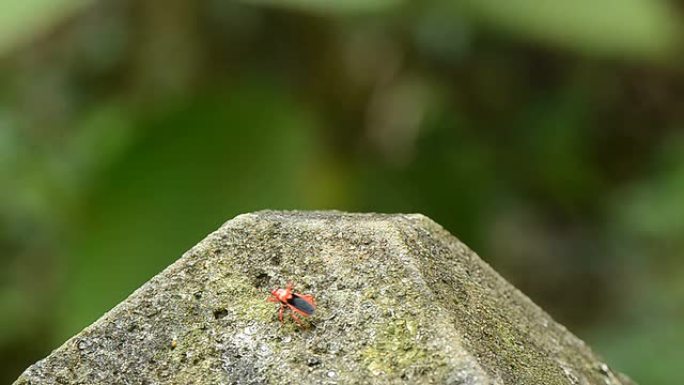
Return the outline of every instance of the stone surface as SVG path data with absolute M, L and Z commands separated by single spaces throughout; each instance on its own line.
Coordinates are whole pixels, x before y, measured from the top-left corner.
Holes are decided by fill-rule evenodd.
M 556 322 L 500 276 L 468 248 L 434 222 L 421 215 L 348 214 L 336 212 L 268 212 L 240 215 L 221 227 L 104 316 L 26 371 L 14 384 L 443 384 L 567 384 L 626 385 L 632 382 L 612 370 L 591 352 L 590 348 Z M 297 327 L 288 318 L 283 326 L 277 320 L 277 304 L 266 302 L 270 290 L 292 280 L 298 291 L 315 295 L 318 307 L 305 330 Z

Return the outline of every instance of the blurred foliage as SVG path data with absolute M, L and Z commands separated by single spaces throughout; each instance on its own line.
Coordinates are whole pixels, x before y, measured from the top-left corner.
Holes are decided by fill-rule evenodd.
M 681 71 L 678 4 L 644 0 L 552 2 L 520 0 L 409 3 L 397 0 L 333 2 L 321 0 L 163 1 L 10 0 L 0 5 L 0 297 L 0 381 L 11 382 L 24 367 L 97 318 L 224 221 L 237 214 L 262 208 L 402 212 L 421 212 L 435 219 L 471 246 L 525 293 L 591 344 L 612 363 L 644 384 L 670 384 L 684 381 L 677 364 L 682 361 L 684 280 L 684 199 L 684 75 Z
M 352 0 L 342 1 L 320 0 L 240 0 L 248 4 L 273 6 L 283 8 L 289 8 L 307 12 L 311 12 L 329 14 L 341 14 L 359 13 L 385 10 L 389 8 L 398 6 L 405 1 L 401 0 Z
M 626 55 L 655 56 L 665 54 L 673 49 L 678 36 L 679 20 L 670 4 L 659 0 L 605 0 L 598 2 L 591 0 L 577 0 L 562 2 L 547 0 L 511 0 L 507 1 L 489 0 L 461 0 L 465 5 L 464 9 L 492 26 L 543 42 L 553 43 L 592 53 L 605 53 Z
M 46 29 L 78 10 L 92 2 L 88 0 L 37 0 L 17 1 L 11 0 L 3 3 L 0 15 L 0 52 L 6 51 L 15 47 L 22 42 L 26 42 L 40 32 Z

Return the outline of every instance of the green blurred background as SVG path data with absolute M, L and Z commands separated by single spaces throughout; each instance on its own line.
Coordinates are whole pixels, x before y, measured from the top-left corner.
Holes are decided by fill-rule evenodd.
M 267 208 L 425 213 L 458 236 L 530 297 L 596 349 L 610 363 L 642 384 L 684 384 L 684 258 L 684 60 L 680 27 L 683 3 L 650 0 L 469 0 L 408 2 L 399 0 L 255 0 L 238 2 L 211 0 L 5 0 L 0 6 L 0 381 L 9 384 L 26 367 L 108 310 L 223 222 L 240 213 Z

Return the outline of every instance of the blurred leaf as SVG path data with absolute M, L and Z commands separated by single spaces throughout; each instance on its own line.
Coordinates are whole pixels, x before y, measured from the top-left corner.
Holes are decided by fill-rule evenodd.
M 493 148 L 471 129 L 471 123 L 456 111 L 451 110 L 444 114 L 431 113 L 421 130 L 421 134 L 416 143 L 415 158 L 404 166 L 389 166 L 385 164 L 362 164 L 359 171 L 360 182 L 358 186 L 362 204 L 357 211 L 402 212 L 418 212 L 428 216 L 459 236 L 463 241 L 477 249 L 481 244 L 480 236 L 483 224 L 488 221 L 499 179 L 495 174 Z
M 562 1 L 544 0 L 460 0 L 461 9 L 493 27 L 542 42 L 574 49 L 590 53 L 653 57 L 669 53 L 675 46 L 679 20 L 669 3 L 659 0 L 605 0 L 601 1 L 585 0 Z
M 629 189 L 623 190 L 623 196 L 618 196 L 616 210 L 616 221 L 629 239 L 636 236 L 647 238 L 657 242 L 662 245 L 681 246 L 684 232 L 684 200 L 681 195 L 684 190 L 684 137 L 679 132 L 667 139 L 656 161 L 656 167 L 646 179 L 636 183 Z
M 26 322 L 21 322 L 22 308 L 23 302 L 22 293 L 15 288 L 4 288 L 0 287 L 0 308 L 3 312 L 3 317 L 0 317 L 0 346 L 4 345 L 18 334 L 20 329 L 26 325 Z
M 0 6 L 0 55 L 33 38 L 38 34 L 81 9 L 92 2 L 92 0 L 4 0 Z
M 67 187 L 76 193 L 87 189 L 86 186 L 90 183 L 96 183 L 96 178 L 105 169 L 115 162 L 135 140 L 139 132 L 136 131 L 132 121 L 133 115 L 127 107 L 118 102 L 108 103 L 103 102 L 91 111 L 85 114 L 79 127 L 74 132 L 66 152 L 68 157 L 66 171 L 59 177 L 69 183 Z
M 331 0 L 242 0 L 243 2 L 253 4 L 258 4 L 288 8 L 311 12 L 331 14 L 343 14 L 367 12 L 380 11 L 388 9 L 398 5 L 404 2 L 404 0 L 345 0 L 341 1 Z
M 604 190 L 603 182 L 598 168 L 593 161 L 593 157 L 596 130 L 588 119 L 591 112 L 591 106 L 584 98 L 584 92 L 579 88 L 565 90 L 557 95 L 548 94 L 536 101 L 530 103 L 522 113 L 512 140 L 512 152 L 508 154 L 509 173 L 513 176 L 518 188 L 526 194 L 534 193 L 538 202 L 544 200 L 567 213 L 576 213 L 598 204 L 596 194 Z
M 595 349 L 603 355 L 610 358 L 611 365 L 617 370 L 626 373 L 638 384 L 679 384 L 684 383 L 684 373 L 679 369 L 682 358 L 682 345 L 684 345 L 684 328 L 681 328 L 681 319 L 663 319 L 652 314 L 653 309 L 642 309 L 647 320 L 643 322 L 635 322 L 624 325 L 616 325 L 612 323 L 594 331 L 589 339 L 594 341 Z

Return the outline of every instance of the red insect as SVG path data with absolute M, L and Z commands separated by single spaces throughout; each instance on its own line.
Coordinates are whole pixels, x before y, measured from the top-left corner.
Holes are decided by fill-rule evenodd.
M 271 295 L 267 300 L 270 302 L 280 303 L 280 307 L 278 317 L 281 323 L 283 323 L 283 314 L 285 310 L 289 308 L 291 312 L 290 314 L 294 321 L 301 327 L 303 326 L 301 320 L 297 315 L 298 314 L 305 317 L 311 316 L 315 310 L 316 306 L 314 298 L 312 295 L 306 295 L 293 292 L 293 284 L 288 282 L 285 289 L 279 288 L 271 291 Z

